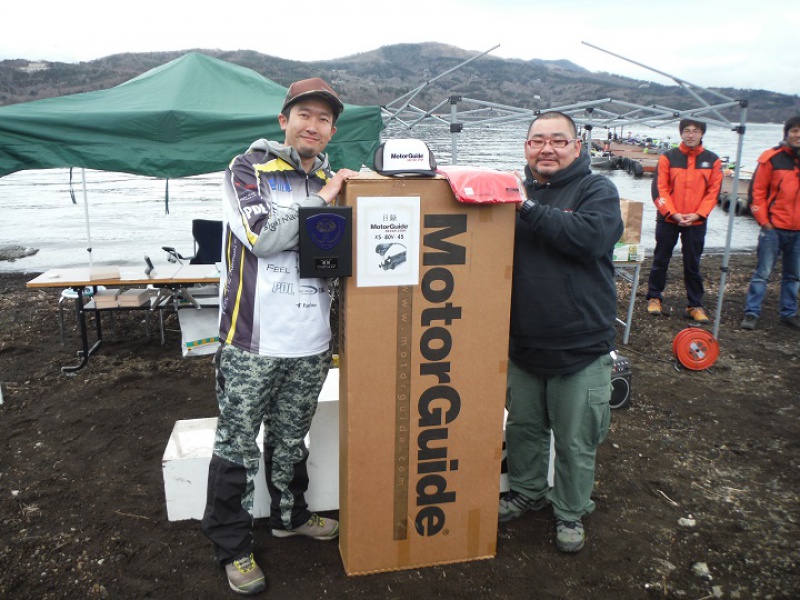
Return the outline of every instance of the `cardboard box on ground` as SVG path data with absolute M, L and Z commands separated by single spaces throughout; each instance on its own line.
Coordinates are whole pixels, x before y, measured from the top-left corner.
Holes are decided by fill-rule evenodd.
M 340 549 L 347 574 L 362 574 L 493 557 L 496 552 L 499 480 L 502 446 L 515 208 L 514 204 L 458 204 L 447 181 L 440 178 L 389 178 L 363 173 L 345 183 L 341 203 L 355 208 L 354 276 L 344 281 L 340 317 Z M 386 244 L 402 244 L 403 253 Z
M 643 211 L 644 206 L 643 202 L 620 198 L 620 206 L 622 218 L 625 228 L 621 238 L 615 246 L 612 259 L 616 262 L 644 261 L 644 251 L 641 242 Z

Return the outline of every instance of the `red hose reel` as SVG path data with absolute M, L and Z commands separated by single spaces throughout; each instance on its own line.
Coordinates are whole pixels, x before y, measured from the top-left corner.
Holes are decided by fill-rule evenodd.
M 719 357 L 719 344 L 711 333 L 699 327 L 690 326 L 679 332 L 673 340 L 673 354 L 684 367 L 691 370 L 704 370 L 711 367 Z

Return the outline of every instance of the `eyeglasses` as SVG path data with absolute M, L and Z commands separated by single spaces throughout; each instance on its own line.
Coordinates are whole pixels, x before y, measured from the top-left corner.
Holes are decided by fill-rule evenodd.
M 530 149 L 542 149 L 548 142 L 553 149 L 564 149 L 570 144 L 578 140 L 576 139 L 572 139 L 568 140 L 564 139 L 550 139 L 535 138 L 531 139 L 527 139 L 525 143 Z

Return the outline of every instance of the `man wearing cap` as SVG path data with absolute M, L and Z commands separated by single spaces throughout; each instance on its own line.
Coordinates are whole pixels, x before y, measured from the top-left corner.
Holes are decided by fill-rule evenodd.
M 655 177 L 651 189 L 652 197 L 658 212 L 655 233 L 656 242 L 648 284 L 647 296 L 648 301 L 647 310 L 650 315 L 662 315 L 663 292 L 666 286 L 668 269 L 674 248 L 680 237 L 682 247 L 684 280 L 687 298 L 686 317 L 697 323 L 708 323 L 710 320 L 703 306 L 704 287 L 700 266 L 706 234 L 708 216 L 716 205 L 722 181 L 721 162 L 717 155 L 703 147 L 702 138 L 706 131 L 706 123 L 689 118 L 679 121 L 681 144 L 660 156 Z
M 215 558 L 225 569 L 230 587 L 237 593 L 254 594 L 266 589 L 266 580 L 253 555 L 253 507 L 255 482 L 261 454 L 256 442 L 260 426 L 264 425 L 263 454 L 267 486 L 270 496 L 270 524 L 273 537 L 303 536 L 319 540 L 338 538 L 339 522 L 310 512 L 304 497 L 309 482 L 306 466 L 308 451 L 304 443 L 330 363 L 330 297 L 327 279 L 300 279 L 298 268 L 298 208 L 332 205 L 351 170 L 343 169 L 332 175 L 324 150 L 336 131 L 335 122 L 344 108 L 336 93 L 320 77 L 294 82 L 289 88 L 278 120 L 285 137 L 283 144 L 263 139 L 253 142 L 247 152 L 234 158 L 226 171 L 223 186 L 223 274 L 221 281 L 219 349 L 215 357 L 217 398 L 220 412 L 208 479 L 207 502 L 201 528 L 213 543 Z

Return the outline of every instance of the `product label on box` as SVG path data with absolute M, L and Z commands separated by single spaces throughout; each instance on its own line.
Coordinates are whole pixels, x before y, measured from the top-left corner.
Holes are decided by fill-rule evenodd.
M 357 218 L 357 246 L 358 260 L 357 287 L 364 287 L 418 285 L 419 279 L 420 201 L 420 197 L 360 197 L 358 201 Z

